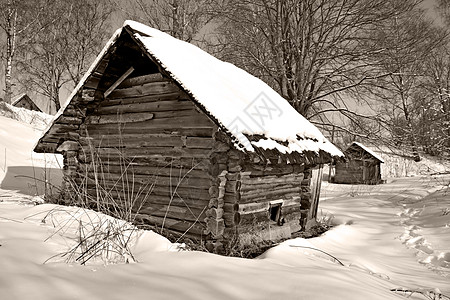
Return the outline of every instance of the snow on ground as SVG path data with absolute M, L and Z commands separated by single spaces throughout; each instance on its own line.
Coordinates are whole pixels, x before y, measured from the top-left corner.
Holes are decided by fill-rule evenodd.
M 132 252 L 138 262 L 127 264 L 105 264 L 97 262 L 83 266 L 73 263 L 66 263 L 60 255 L 77 244 L 77 221 L 71 216 L 80 214 L 79 209 L 47 204 L 35 205 L 38 199 L 2 186 L 0 194 L 0 299 L 11 299 L 220 299 L 404 299 L 403 295 L 389 291 L 395 288 L 405 288 L 413 290 L 436 290 L 450 295 L 450 269 L 448 265 L 450 249 L 450 213 L 450 196 L 442 187 L 450 182 L 450 176 L 398 178 L 385 184 L 376 186 L 323 184 L 322 199 L 320 204 L 321 218 L 329 220 L 336 226 L 322 236 L 306 240 L 301 238 L 285 241 L 254 260 L 228 257 L 193 251 L 179 251 L 178 247 L 152 231 L 134 232 Z M 33 139 L 40 135 L 31 128 L 0 117 L 0 146 L 6 150 L 8 166 L 30 165 L 29 158 Z M 417 293 L 410 299 L 426 299 Z
M 130 264 L 93 264 L 86 266 L 64 263 L 57 255 L 66 251 L 75 243 L 73 233 L 57 232 L 52 222 L 45 218 L 52 210 L 76 210 L 76 208 L 64 208 L 48 204 L 34 206 L 23 198 L 0 202 L 0 290 L 5 299 L 61 299 L 61 295 L 66 299 L 122 299 L 131 297 L 135 299 L 341 299 L 403 299 L 389 290 L 401 287 L 411 289 L 438 289 L 445 294 L 450 294 L 450 282 L 449 271 L 438 273 L 432 265 L 421 263 L 417 254 L 420 250 L 404 242 L 404 234 L 413 221 L 418 230 L 427 227 L 424 239 L 428 240 L 429 248 L 438 253 L 450 253 L 449 241 L 441 238 L 449 235 L 449 229 L 443 225 L 450 219 L 436 221 L 435 226 L 428 227 L 427 216 L 418 221 L 408 213 L 411 205 L 415 205 L 432 190 L 427 179 L 415 177 L 397 180 L 381 186 L 364 187 L 357 192 L 351 191 L 354 186 L 325 184 L 325 199 L 321 202 L 322 215 L 333 216 L 332 220 L 337 226 L 320 237 L 306 240 L 300 238 L 287 241 L 253 260 L 225 257 L 199 252 L 180 251 L 164 238 L 151 231 L 140 232 L 132 251 L 138 262 Z M 450 201 L 446 198 L 441 207 L 450 206 Z M 344 266 L 340 264 L 328 254 L 337 258 Z M 327 254 L 310 248 L 322 250 Z
M 4 189 L 17 190 L 23 193 L 31 195 L 39 194 L 43 194 L 44 185 L 40 180 L 48 180 L 57 185 L 59 184 L 61 177 L 60 165 L 62 165 L 62 158 L 54 155 L 48 155 L 33 153 L 32 148 L 35 143 L 42 133 L 42 129 L 46 126 L 44 121 L 47 121 L 52 117 L 42 113 L 32 112 L 23 108 L 16 108 L 9 106 L 17 115 L 18 120 L 8 118 L 0 114 L 0 188 Z M 38 180 L 32 179 L 37 178 Z

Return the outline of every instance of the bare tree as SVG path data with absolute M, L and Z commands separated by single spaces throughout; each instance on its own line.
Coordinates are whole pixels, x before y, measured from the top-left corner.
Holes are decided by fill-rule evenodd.
M 89 65 L 98 53 L 104 41 L 110 34 L 108 26 L 108 21 L 112 11 L 112 7 L 109 1 L 96 1 L 80 0 L 76 4 L 60 0 L 55 0 L 54 5 L 46 10 L 46 14 L 41 21 L 54 20 L 45 29 L 34 36 L 33 44 L 28 47 L 20 64 L 23 75 L 21 79 L 22 84 L 31 87 L 50 101 L 58 111 L 61 107 L 60 98 L 61 89 L 66 85 L 70 90 L 79 81 Z
M 36 26 L 45 6 L 43 1 L 9 0 L 2 0 L 0 3 L 0 29 L 5 33 L 5 49 L 2 49 L 1 57 L 5 65 L 5 100 L 7 103 L 11 103 L 13 91 L 13 76 L 15 65 L 15 60 L 17 51 L 30 42 L 33 32 L 41 30 L 43 28 Z M 41 27 L 46 25 L 41 23 Z
M 165 32 L 179 39 L 189 42 L 198 42 L 204 40 L 201 31 L 205 30 L 205 26 L 210 23 L 214 16 L 211 12 L 211 6 L 218 1 L 208 0 L 156 0 L 152 1 L 140 0 L 135 0 L 127 3 L 127 6 L 122 8 L 126 16 L 142 22 L 150 26 Z
M 446 35 L 446 39 L 439 46 L 429 50 L 430 55 L 427 58 L 426 62 L 425 76 L 422 83 L 423 92 L 420 103 L 420 124 L 419 128 L 420 138 L 420 143 L 426 153 L 437 155 L 445 154 L 450 155 L 450 35 L 450 2 L 445 0 L 437 0 L 437 11 L 442 18 L 442 27 L 435 29 L 441 32 L 441 35 Z
M 422 83 L 428 67 L 426 62 L 430 52 L 444 42 L 445 35 L 438 32 L 432 25 L 431 21 L 426 20 L 423 10 L 417 9 L 408 13 L 392 18 L 376 29 L 376 40 L 378 45 L 383 49 L 373 57 L 380 68 L 380 72 L 385 72 L 389 75 L 378 80 L 377 87 L 372 90 L 382 102 L 381 108 L 387 124 L 389 124 L 393 139 L 398 143 L 409 144 L 416 160 L 420 160 L 418 149 L 419 120 L 425 99 Z
M 313 119 L 329 111 L 347 111 L 350 115 L 355 112 L 347 109 L 341 97 L 345 93 L 383 74 L 375 73 L 370 60 L 372 52 L 380 51 L 377 47 L 373 49 L 361 48 L 371 30 L 380 22 L 401 11 L 410 9 L 417 2 L 407 1 L 393 1 L 377 0 L 371 1 L 355 0 L 230 0 L 225 2 L 228 9 L 218 37 L 223 58 L 236 64 L 264 80 L 278 90 L 282 96 L 288 100 L 294 108 L 309 119 Z
M 80 80 L 86 71 L 88 66 L 97 55 L 99 51 L 112 33 L 109 25 L 111 16 L 115 7 L 109 0 L 92 1 L 90 0 L 79 0 L 75 3 L 70 3 L 67 8 L 67 13 L 61 21 L 61 25 L 62 37 L 61 41 L 66 47 L 63 63 L 72 84 L 76 85 Z

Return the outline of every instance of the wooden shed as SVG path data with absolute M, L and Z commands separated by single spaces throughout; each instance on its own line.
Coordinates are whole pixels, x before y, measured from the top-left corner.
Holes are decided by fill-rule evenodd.
M 336 162 L 335 170 L 335 174 L 333 182 L 337 183 L 358 184 L 377 184 L 382 183 L 381 172 L 381 163 L 384 163 L 383 159 L 369 148 L 358 142 L 353 142 L 344 152 L 346 159 Z
M 11 105 L 21 108 L 25 108 L 29 110 L 33 110 L 35 111 L 42 112 L 42 111 L 27 94 L 22 94 L 13 101 Z
M 237 243 L 243 245 L 264 240 L 276 240 L 290 237 L 291 233 L 305 228 L 314 223 L 317 211 L 322 165 L 343 154 L 322 135 L 319 130 L 300 115 L 279 95 L 263 82 L 231 64 L 223 62 L 192 45 L 136 22 L 126 21 L 110 40 L 54 119 L 35 147 L 35 152 L 62 153 L 64 157 L 64 191 L 60 200 L 68 205 L 89 200 L 94 208 L 113 198 L 127 209 L 131 208 L 136 223 L 149 226 L 169 237 L 181 237 L 205 243 L 209 250 L 219 252 Z M 130 205 L 130 196 L 134 202 Z

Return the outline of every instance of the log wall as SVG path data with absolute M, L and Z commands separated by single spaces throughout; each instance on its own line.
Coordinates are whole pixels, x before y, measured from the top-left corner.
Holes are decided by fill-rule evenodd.
M 337 162 L 335 169 L 335 174 L 333 182 L 337 183 L 356 184 L 376 184 L 381 182 L 380 167 L 380 163 L 375 160 L 368 160 L 352 159 L 347 162 Z
M 123 206 L 130 206 L 130 200 L 138 221 L 143 225 L 149 225 L 159 232 L 176 237 L 185 236 L 200 240 L 204 234 L 209 234 L 205 220 L 210 200 L 210 185 L 215 181 L 210 174 L 210 157 L 215 126 L 206 115 L 199 111 L 183 92 L 172 82 L 158 73 L 124 80 L 121 84 L 104 99 L 100 98 L 90 102 L 87 106 L 86 116 L 79 126 L 79 148 L 76 158 L 78 177 L 76 181 L 85 188 L 94 199 L 99 191 L 99 186 L 114 198 L 123 202 Z
M 219 201 L 213 207 L 219 209 L 223 220 L 224 229 L 220 241 L 228 247 L 233 247 L 230 243 L 237 242 L 242 246 L 267 240 L 277 240 L 290 237 L 293 232 L 301 230 L 301 222 L 305 223 L 310 211 L 312 195 L 311 190 L 311 172 L 301 164 L 271 163 L 267 163 L 267 159 L 256 154 L 246 155 L 232 147 L 230 139 L 224 134 L 218 132 L 215 136 L 214 153 L 212 159 L 212 165 L 222 173 L 223 178 L 220 182 L 223 188 L 218 186 Z M 270 206 L 281 203 L 281 222 L 277 222 L 270 219 Z M 301 221 L 302 216 L 306 219 Z

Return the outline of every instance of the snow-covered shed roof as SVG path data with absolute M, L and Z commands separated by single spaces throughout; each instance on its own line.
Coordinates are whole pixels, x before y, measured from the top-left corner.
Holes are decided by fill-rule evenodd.
M 349 148 L 355 145 L 356 146 L 362 149 L 373 157 L 378 160 L 382 163 L 384 163 L 384 161 L 381 157 L 381 156 L 376 153 L 372 150 L 362 144 L 358 142 L 354 141 Z
M 23 93 L 15 98 L 12 102 L 11 104 L 12 106 L 16 106 L 20 103 L 18 102 L 25 102 L 29 104 L 31 108 L 37 111 L 42 112 L 42 111 L 30 97 L 25 93 Z
M 117 40 L 123 30 L 130 32 L 143 51 L 157 63 L 192 99 L 199 106 L 223 129 L 231 136 L 237 148 L 243 151 L 255 151 L 255 147 L 262 149 L 274 149 L 282 153 L 324 152 L 332 156 L 343 156 L 342 152 L 326 139 L 318 129 L 301 115 L 282 97 L 264 82 L 232 64 L 222 61 L 193 45 L 175 38 L 158 30 L 133 21 L 126 21 L 121 29 L 117 31 L 97 58 L 87 73 L 69 97 L 68 101 L 55 116 L 55 121 L 60 117 L 70 102 L 81 89 L 101 62 L 104 57 Z M 40 140 L 45 142 L 45 137 L 51 126 Z

